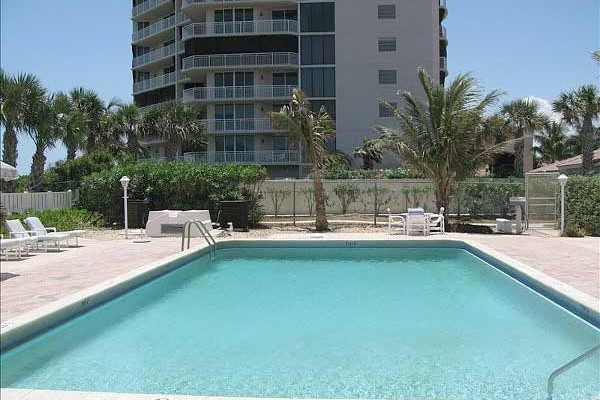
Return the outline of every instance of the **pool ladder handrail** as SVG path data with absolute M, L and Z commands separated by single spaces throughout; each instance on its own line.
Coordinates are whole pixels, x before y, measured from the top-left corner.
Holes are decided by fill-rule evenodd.
M 547 400 L 553 400 L 554 385 L 554 381 L 559 375 L 577 365 L 587 359 L 591 357 L 593 353 L 600 350 L 600 344 L 596 345 L 596 346 L 563 365 L 552 372 L 548 379 L 547 386 L 547 394 L 548 392 Z
M 201 221 L 194 220 L 190 220 L 185 223 L 183 229 L 182 236 L 181 251 L 185 251 L 185 239 L 187 236 L 187 249 L 191 248 L 190 247 L 191 237 L 191 227 L 196 226 L 208 244 L 209 248 L 209 254 L 211 261 L 214 261 L 216 257 L 216 241 L 207 228 L 205 224 Z

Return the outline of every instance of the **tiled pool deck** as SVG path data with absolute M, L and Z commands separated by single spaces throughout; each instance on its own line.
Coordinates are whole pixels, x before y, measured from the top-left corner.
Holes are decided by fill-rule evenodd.
M 13 276 L 0 282 L 0 320 L 5 321 L 32 310 L 165 257 L 178 253 L 180 249 L 180 238 L 159 238 L 147 243 L 136 244 L 125 240 L 106 241 L 82 239 L 79 248 L 72 248 L 61 252 L 37 253 L 20 261 L 2 261 L 0 270 L 3 276 Z M 469 240 L 489 247 L 558 280 L 567 285 L 600 301 L 600 238 L 575 239 L 554 237 L 448 234 L 431 236 L 431 239 L 449 238 Z M 408 240 L 404 237 L 367 233 L 327 233 L 324 237 L 344 240 L 376 239 L 389 240 Z M 270 237 L 280 239 L 291 238 L 298 239 L 310 237 L 309 233 L 297 234 L 277 234 Z M 234 234 L 234 238 L 240 238 L 242 234 Z M 195 239 L 197 245 L 201 244 L 200 240 Z

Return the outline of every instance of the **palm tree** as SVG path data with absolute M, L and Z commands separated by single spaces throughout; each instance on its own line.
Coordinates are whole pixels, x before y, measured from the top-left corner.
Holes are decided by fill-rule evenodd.
M 334 123 L 323 105 L 317 113 L 312 111 L 303 91 L 299 89 L 294 89 L 290 103 L 282 107 L 281 111 L 270 113 L 275 122 L 288 128 L 290 137 L 304 144 L 309 161 L 313 167 L 313 179 L 316 219 L 316 231 L 323 231 L 328 230 L 328 224 L 325 206 L 325 195 L 321 175 L 322 170 L 326 162 L 328 153 L 326 142 L 334 137 L 335 133 Z
M 363 169 L 367 170 L 371 170 L 374 168 L 374 164 L 380 164 L 383 160 L 383 152 L 379 145 L 379 141 L 375 140 L 363 139 L 363 145 L 356 148 L 353 154 L 355 158 L 361 158 L 363 162 Z
M 145 113 L 142 117 L 140 128 L 142 135 L 148 137 L 158 137 L 162 139 L 166 142 L 166 158 L 170 161 L 175 161 L 182 146 L 186 142 L 205 143 L 206 139 L 203 134 L 205 129 L 200 118 L 200 114 L 196 110 L 191 107 L 178 102 L 173 102 L 152 109 Z
M 575 155 L 572 146 L 570 146 L 569 138 L 566 134 L 566 128 L 564 124 L 559 122 L 549 122 L 541 134 L 535 135 L 535 138 L 538 143 L 533 149 L 540 158 L 542 162 L 549 163 L 553 163 Z
M 527 99 L 515 100 L 503 106 L 501 113 L 506 119 L 507 128 L 514 139 L 518 139 L 515 141 L 514 168 L 514 175 L 521 177 L 524 175 L 524 145 L 523 141 L 527 135 L 532 135 L 537 131 L 542 130 L 548 121 L 546 116 L 540 112 L 537 102 Z
M 563 121 L 572 126 L 579 132 L 583 162 L 582 169 L 584 174 L 590 173 L 593 168 L 593 153 L 596 141 L 594 137 L 595 133 L 593 123 L 600 115 L 600 95 L 596 86 L 592 85 L 586 85 L 570 92 L 563 92 L 557 100 L 553 104 L 554 111 L 562 114 Z
M 139 142 L 139 139 L 141 135 L 141 128 L 140 126 L 142 119 L 140 108 L 136 105 L 132 103 L 130 104 L 122 104 L 118 106 L 116 112 L 113 112 L 110 124 L 113 130 L 126 139 L 126 152 L 128 157 L 133 160 L 137 160 L 139 156 L 143 154 L 142 148 Z
M 593 52 L 593 56 L 594 60 L 598 62 L 599 64 L 600 62 L 600 50 L 597 50 Z
M 407 91 L 400 93 L 406 106 L 402 109 L 389 103 L 385 103 L 392 111 L 401 124 L 399 129 L 379 126 L 375 129 L 381 133 L 380 143 L 383 148 L 399 155 L 410 164 L 414 169 L 433 181 L 437 208 L 444 207 L 447 211 L 451 190 L 455 184 L 472 176 L 489 162 L 492 155 L 505 145 L 505 143 L 496 144 L 495 136 L 484 128 L 484 114 L 487 108 L 496 102 L 502 92 L 494 91 L 485 95 L 475 79 L 468 74 L 461 74 L 449 85 L 445 87 L 434 81 L 424 69 L 420 68 L 418 74 L 425 96 L 424 100 Z
M 18 132 L 26 128 L 25 111 L 27 106 L 26 101 L 29 97 L 30 93 L 38 90 L 42 85 L 38 78 L 31 74 L 20 74 L 16 76 L 11 76 L 0 69 L 0 122 L 5 131 L 3 138 L 3 161 L 13 166 L 17 166 L 18 150 Z
M 54 107 L 56 114 L 56 127 L 59 136 L 67 151 L 67 160 L 73 160 L 76 156 L 76 152 L 84 147 L 84 134 L 86 127 L 85 122 L 75 110 L 73 103 L 67 94 L 60 92 L 54 96 Z

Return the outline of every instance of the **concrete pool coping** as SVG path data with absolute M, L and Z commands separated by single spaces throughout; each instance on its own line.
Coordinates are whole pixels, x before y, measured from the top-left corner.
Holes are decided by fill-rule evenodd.
M 408 248 L 416 245 L 432 248 L 458 248 L 468 251 L 502 272 L 507 274 L 530 289 L 596 327 L 600 328 L 600 304 L 596 299 L 550 276 L 486 246 L 470 240 L 450 238 L 412 238 L 400 240 L 388 240 L 364 238 L 353 240 L 331 237 L 323 238 L 318 234 L 311 237 L 283 239 L 241 239 L 221 240 L 217 242 L 217 249 L 234 248 L 310 247 L 346 247 L 350 248 L 371 247 L 385 247 Z M 93 309 L 150 281 L 176 269 L 201 256 L 208 254 L 208 246 L 203 245 L 163 259 L 126 273 L 94 286 L 2 323 L 0 331 L 0 348 L 4 351 L 46 331 L 70 319 Z M 80 398 L 117 399 L 163 399 L 168 400 L 191 399 L 227 399 L 225 397 L 115 394 L 111 393 L 93 393 L 1 388 L 0 393 L 1 398 L 36 400 L 61 398 L 70 399 Z

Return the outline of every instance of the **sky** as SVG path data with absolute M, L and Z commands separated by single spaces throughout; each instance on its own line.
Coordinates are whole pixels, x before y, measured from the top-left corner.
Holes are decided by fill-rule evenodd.
M 471 72 L 488 90 L 500 89 L 508 93 L 502 101 L 526 97 L 535 98 L 549 113 L 551 101 L 563 91 L 585 84 L 598 84 L 600 71 L 591 58 L 591 52 L 600 47 L 600 0 L 447 0 L 449 15 L 444 23 L 447 27 L 449 40 L 448 66 L 451 79 L 461 72 Z M 80 0 L 1 0 L 0 5 L 0 66 L 10 73 L 29 72 L 38 76 L 50 91 L 69 90 L 77 85 L 93 89 L 108 101 L 112 97 L 131 102 L 131 0 L 104 0 L 100 1 Z M 26 136 L 20 135 L 18 168 L 21 173 L 28 173 L 34 146 Z M 65 149 L 58 146 L 47 153 L 49 164 L 65 157 Z

